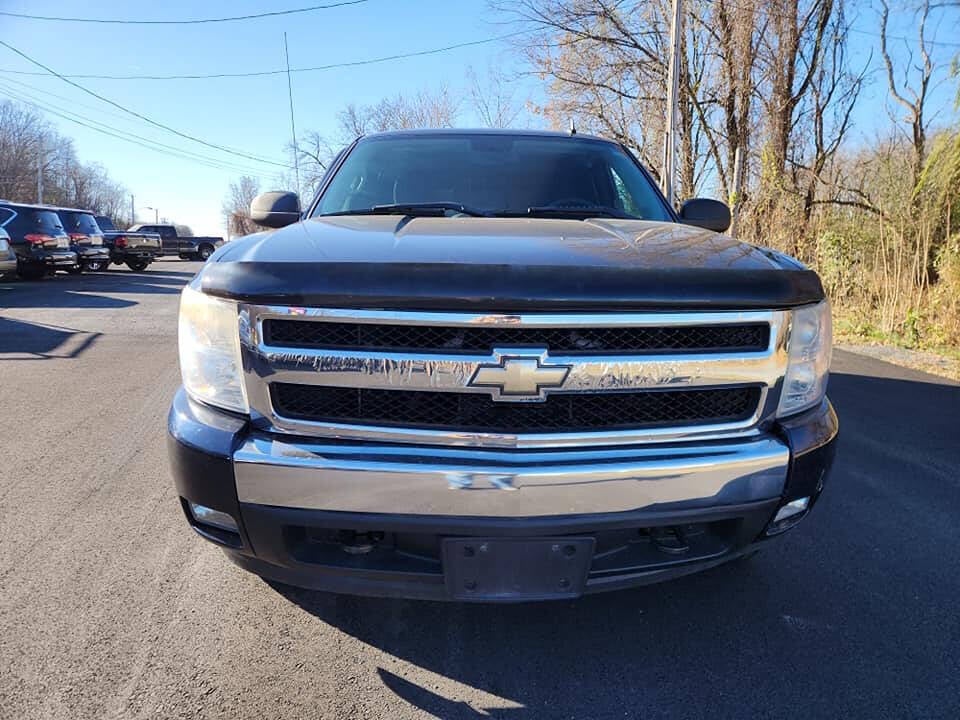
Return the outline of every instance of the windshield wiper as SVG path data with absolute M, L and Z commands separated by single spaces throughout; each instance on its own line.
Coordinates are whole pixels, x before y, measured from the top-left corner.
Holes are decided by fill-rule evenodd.
M 448 211 L 476 217 L 488 217 L 490 213 L 455 202 L 427 202 L 425 203 L 402 203 L 378 205 L 368 208 L 349 210 L 322 214 L 321 216 L 356 215 L 399 215 L 429 217 L 444 217 Z
M 541 217 L 547 218 L 554 217 L 560 217 L 580 219 L 585 219 L 593 217 L 609 217 L 625 219 L 637 219 L 627 213 L 617 208 L 606 206 L 587 206 L 577 207 L 547 206 L 533 206 L 528 208 L 526 213 L 516 215 L 518 216 Z

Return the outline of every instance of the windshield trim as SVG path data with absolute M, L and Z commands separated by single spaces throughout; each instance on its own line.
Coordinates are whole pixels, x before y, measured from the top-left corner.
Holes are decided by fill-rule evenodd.
M 323 216 L 317 212 L 324 194 L 346 160 L 353 152 L 359 144 L 394 139 L 405 134 L 400 132 L 386 132 L 368 136 L 359 136 L 348 146 L 337 155 L 322 180 L 321 186 L 317 190 L 309 207 L 302 217 L 308 219 Z M 573 136 L 580 142 L 586 142 L 604 145 L 611 145 L 622 151 L 638 169 L 649 183 L 655 197 L 672 222 L 677 223 L 681 222 L 678 214 L 665 198 L 659 186 L 647 169 L 627 146 L 616 141 L 590 136 Z M 520 131 L 505 133 L 494 133 L 450 130 L 444 131 L 435 131 L 421 130 L 409 134 L 424 138 L 475 137 L 494 134 L 510 137 L 554 137 L 563 142 L 564 136 Z

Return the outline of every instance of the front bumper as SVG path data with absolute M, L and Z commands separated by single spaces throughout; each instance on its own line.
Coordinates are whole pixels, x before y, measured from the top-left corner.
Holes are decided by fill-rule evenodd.
M 777 510 L 788 501 L 805 496 L 816 502 L 833 459 L 838 420 L 829 403 L 782 424 L 771 432 L 739 440 L 578 451 L 476 451 L 282 438 L 252 431 L 245 420 L 195 403 L 180 389 L 169 416 L 169 446 L 174 477 L 188 520 L 198 533 L 223 547 L 235 563 L 264 577 L 289 584 L 338 592 L 449 600 L 441 549 L 444 538 L 593 538 L 594 552 L 582 591 L 588 593 L 650 583 L 712 567 L 747 552 L 761 537 Z M 187 501 L 230 514 L 237 522 L 237 533 L 196 522 Z

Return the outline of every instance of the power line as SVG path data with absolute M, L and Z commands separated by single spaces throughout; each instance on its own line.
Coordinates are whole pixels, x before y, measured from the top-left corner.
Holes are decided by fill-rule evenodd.
M 245 166 L 237 162 L 227 161 L 166 144 L 156 140 L 138 135 L 134 133 L 109 126 L 77 112 L 76 107 L 84 108 L 102 114 L 127 120 L 126 116 L 114 111 L 104 110 L 89 103 L 83 103 L 69 97 L 36 87 L 27 83 L 11 78 L 3 78 L 0 82 L 0 87 L 6 87 L 9 92 L 7 96 L 21 102 L 23 97 L 29 98 L 38 103 L 44 103 L 44 108 L 32 103 L 26 103 L 41 110 L 55 114 L 66 113 L 106 128 L 111 131 L 126 135 L 184 155 L 184 159 L 208 161 L 221 169 L 247 174 L 262 175 L 262 169 Z M 39 98 L 31 93 L 37 93 L 57 99 L 68 104 L 70 109 L 55 105 L 51 101 Z M 11 88 L 10 82 L 17 86 Z M 9 93 L 16 93 L 12 97 Z M 71 118 L 62 118 L 72 121 Z
M 158 152 L 219 170 L 224 170 L 246 174 L 261 174 L 260 170 L 246 167 L 178 148 L 125 130 L 118 130 L 81 114 L 60 108 L 18 88 L 13 88 L 0 81 L 0 93 L 11 99 L 76 124 L 115 138 Z
M 13 88 L 0 81 L 0 94 L 44 112 L 108 136 L 134 144 L 159 153 L 216 169 L 239 173 L 260 175 L 261 171 L 226 162 L 169 145 L 133 133 L 112 128 L 86 116 L 60 108 L 33 96 L 19 88 Z
M 266 164 L 287 168 L 286 164 L 280 163 L 209 142 L 175 129 L 130 109 L 110 99 L 96 93 L 56 72 L 47 66 L 31 57 L 1 39 L 0 44 L 48 73 L 57 77 L 68 84 L 126 113 L 157 127 L 194 142 L 233 155 Z
M 316 72 L 375 64 L 416 57 L 428 56 L 463 48 L 491 43 L 530 33 L 530 29 L 431 49 L 318 66 L 301 68 L 290 68 L 289 73 Z M 286 67 L 273 70 L 257 71 L 237 73 L 222 73 L 175 75 L 114 75 L 76 74 L 60 75 L 61 78 L 109 80 L 158 80 L 162 81 L 173 80 L 191 80 L 229 78 L 241 78 L 283 75 L 287 73 Z M 0 72 L 22 75 L 41 76 L 48 74 L 44 72 L 0 69 Z
M 132 120 L 129 117 L 114 110 L 108 110 L 99 105 L 95 105 L 91 102 L 83 102 L 71 97 L 70 97 L 37 87 L 21 80 L 10 77 L 2 77 L 2 82 L 18 86 L 16 89 L 24 88 L 29 91 L 51 97 L 67 103 L 72 107 L 83 108 L 94 111 L 105 117 L 111 117 L 121 119 L 128 123 Z M 46 73 L 40 75 L 46 76 Z
M 75 17 L 44 16 L 4 11 L 0 11 L 0 16 L 4 16 L 36 21 L 72 22 L 79 23 L 129 25 L 179 25 L 208 24 L 241 21 L 298 14 L 359 4 L 367 2 L 369 0 L 345 0 L 335 3 L 244 15 L 213 18 L 201 18 L 174 20 L 150 20 L 110 19 Z

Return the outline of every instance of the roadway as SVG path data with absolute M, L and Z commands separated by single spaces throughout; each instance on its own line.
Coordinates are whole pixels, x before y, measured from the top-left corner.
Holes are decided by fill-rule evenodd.
M 181 515 L 166 464 L 164 429 L 168 402 L 178 382 L 176 339 L 177 294 L 200 264 L 162 261 L 140 275 L 117 267 L 108 273 L 0 285 L 0 718 L 500 718 L 955 718 L 960 716 L 960 386 L 943 379 L 838 351 L 829 388 L 843 426 L 839 458 L 823 499 L 802 526 L 753 559 L 662 585 L 564 603 L 502 606 L 459 605 L 342 597 L 274 587 L 228 563 L 218 550 L 194 536 Z

